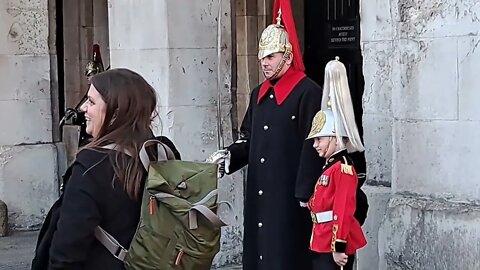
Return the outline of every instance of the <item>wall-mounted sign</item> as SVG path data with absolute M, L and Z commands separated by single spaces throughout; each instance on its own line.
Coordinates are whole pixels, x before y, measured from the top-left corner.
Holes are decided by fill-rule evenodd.
M 352 48 L 352 49 L 356 48 L 360 38 L 359 33 L 358 24 L 356 20 L 346 20 L 342 21 L 328 21 L 328 40 L 329 48 Z

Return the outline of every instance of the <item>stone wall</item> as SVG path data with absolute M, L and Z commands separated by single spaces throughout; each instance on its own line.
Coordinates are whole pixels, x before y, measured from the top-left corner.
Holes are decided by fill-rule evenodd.
M 2 89 L 0 93 L 0 133 L 0 198 L 8 205 L 10 225 L 19 229 L 36 227 L 42 222 L 43 218 L 57 194 L 57 148 L 53 141 L 52 100 L 52 94 L 56 89 L 51 79 L 55 75 L 51 65 L 56 62 L 56 54 L 53 41 L 55 37 L 54 27 L 50 27 L 51 14 L 49 13 L 52 3 L 47 0 L 27 1 L 11 0 L 9 1 L 0 1 L 0 65 L 0 79 L 2 83 Z
M 480 269 L 480 261 L 477 257 L 480 234 L 478 227 L 479 218 L 480 186 L 476 153 L 480 150 L 480 145 L 476 139 L 480 134 L 480 107 L 475 104 L 480 97 L 476 81 L 480 54 L 478 50 L 480 22 L 480 3 L 472 0 L 427 1 L 397 0 L 377 1 L 362 1 L 362 42 L 364 58 L 365 87 L 364 104 L 364 124 L 370 184 L 388 188 L 370 188 L 371 194 L 381 194 L 382 199 L 374 202 L 373 216 L 377 219 L 367 225 L 371 245 L 359 254 L 378 256 L 378 260 L 360 262 L 360 269 Z M 378 234 L 378 240 L 370 237 Z

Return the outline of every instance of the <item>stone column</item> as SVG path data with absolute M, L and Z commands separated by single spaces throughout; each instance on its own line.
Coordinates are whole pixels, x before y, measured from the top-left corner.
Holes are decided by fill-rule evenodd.
M 364 264 L 358 269 L 479 269 L 478 251 L 480 212 L 480 185 L 478 181 L 478 153 L 480 149 L 480 115 L 478 81 L 480 53 L 478 49 L 480 23 L 478 2 L 474 0 L 432 1 L 418 1 L 402 0 L 378 1 L 362 1 L 362 36 L 365 78 L 364 114 L 365 142 L 369 167 L 369 181 L 376 186 L 373 194 L 384 194 L 383 199 L 374 199 L 372 217 L 377 218 L 366 227 L 370 236 L 379 236 L 371 244 Z
M 126 67 L 140 73 L 158 92 L 160 120 L 155 127 L 155 133 L 165 135 L 172 139 L 185 160 L 203 160 L 211 153 L 217 149 L 217 102 L 221 102 L 221 120 L 223 124 L 223 134 L 226 144 L 232 143 L 231 110 L 231 38 L 231 8 L 230 1 L 206 0 L 187 1 L 169 0 L 145 0 L 138 2 L 123 0 L 109 1 L 109 18 L 110 56 L 112 68 Z M 225 199 L 233 203 L 234 212 L 224 216 L 232 225 L 223 230 L 222 250 L 216 260 L 216 265 L 239 262 L 240 258 L 243 196 L 243 185 L 240 176 L 223 178 L 219 183 L 220 189 L 220 199 Z M 222 2 L 221 23 L 221 46 L 220 59 L 218 58 L 217 29 L 219 2 Z M 220 74 L 216 72 L 220 64 Z M 218 97 L 219 90 L 221 94 L 220 101 Z
M 0 197 L 9 205 L 11 225 L 18 228 L 30 228 L 38 226 L 42 221 L 51 204 L 56 196 L 57 176 L 57 154 L 52 135 L 52 109 L 51 96 L 53 89 L 51 85 L 51 66 L 55 61 L 55 48 L 48 45 L 55 35 L 50 30 L 48 0 L 30 1 L 12 0 L 10 1 L 0 1 L 0 36 L 4 37 L 0 41 L 0 79 L 2 83 L 0 94 L 0 154 Z

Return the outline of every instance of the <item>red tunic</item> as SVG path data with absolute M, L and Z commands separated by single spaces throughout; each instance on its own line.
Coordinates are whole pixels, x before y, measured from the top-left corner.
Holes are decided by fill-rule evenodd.
M 366 239 L 359 223 L 354 217 L 356 205 L 356 191 L 358 180 L 357 175 L 350 161 L 347 156 L 347 151 L 343 150 L 333 155 L 327 161 L 324 167 L 322 175 L 319 179 L 316 184 L 314 193 L 308 203 L 308 206 L 312 214 L 312 219 L 314 222 L 310 243 L 310 250 L 320 253 L 344 252 L 348 255 L 354 254 L 356 250 L 366 245 Z M 324 212 L 333 210 L 333 214 L 324 213 L 320 215 L 314 214 Z M 321 216 L 319 224 L 317 217 Z

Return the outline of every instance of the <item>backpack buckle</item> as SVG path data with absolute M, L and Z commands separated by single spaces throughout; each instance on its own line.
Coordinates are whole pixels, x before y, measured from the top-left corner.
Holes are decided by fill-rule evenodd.
M 124 261 L 128 253 L 128 250 L 127 250 L 122 247 L 118 247 L 117 251 L 113 254 L 116 258 L 122 261 Z

